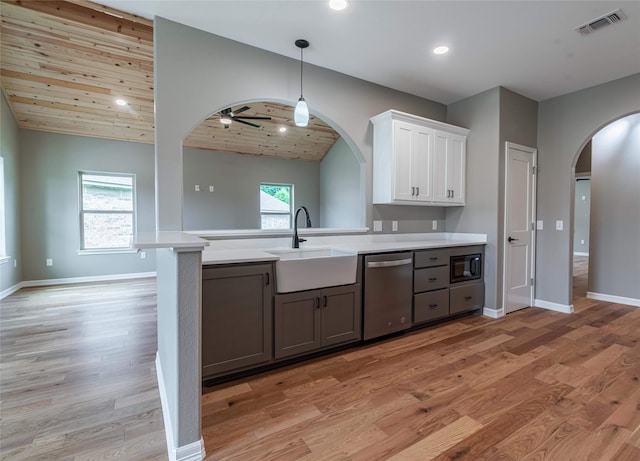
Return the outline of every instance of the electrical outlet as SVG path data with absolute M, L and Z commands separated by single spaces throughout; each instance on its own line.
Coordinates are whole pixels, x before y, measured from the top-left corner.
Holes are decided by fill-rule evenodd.
M 373 231 L 376 232 L 381 232 L 382 230 L 382 221 L 378 221 L 374 220 L 373 223 Z
M 214 192 L 214 187 L 215 186 L 211 185 L 209 187 L 209 192 Z
M 585 240 L 581 239 L 580 242 L 581 245 L 584 245 L 585 244 Z
M 199 185 L 195 185 L 195 191 L 198 192 L 200 191 L 200 187 Z
M 392 221 L 392 230 L 393 232 L 397 232 L 398 230 L 398 221 Z
M 437 230 L 437 220 L 432 220 L 432 230 Z
M 537 223 L 537 230 L 543 230 L 543 222 L 542 220 L 538 220 Z
M 140 258 L 142 259 L 146 259 L 146 253 L 145 251 L 141 251 L 140 254 Z
M 563 221 L 561 220 L 557 220 L 556 223 L 556 230 L 562 231 L 563 229 Z
M 51 267 L 49 266 L 53 266 L 53 260 L 49 258 L 47 259 L 46 260 L 46 266 Z

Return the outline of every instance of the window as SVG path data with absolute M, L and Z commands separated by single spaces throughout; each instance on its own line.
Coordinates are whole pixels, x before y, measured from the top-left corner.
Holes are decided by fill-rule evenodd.
M 290 229 L 292 220 L 291 211 L 291 204 L 293 197 L 293 185 L 273 184 L 264 183 L 260 185 L 260 202 L 261 224 L 261 229 Z
M 5 187 L 4 170 L 4 161 L 2 157 L 0 157 L 0 258 L 4 258 L 6 255 L 6 231 L 4 191 Z
M 124 174 L 94 173 L 80 172 L 80 215 L 81 237 L 81 249 L 86 250 L 121 249 L 129 249 L 131 237 L 135 230 L 134 204 L 135 200 L 135 176 Z

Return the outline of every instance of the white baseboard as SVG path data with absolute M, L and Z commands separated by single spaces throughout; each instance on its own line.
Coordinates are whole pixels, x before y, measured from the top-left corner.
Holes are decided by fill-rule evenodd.
M 169 416 L 168 398 L 165 387 L 159 354 L 157 352 L 155 361 L 156 367 L 158 385 L 162 408 L 167 446 L 168 457 L 169 461 L 202 461 L 206 454 L 202 437 L 197 441 L 190 444 L 178 447 L 174 446 L 173 430 L 171 420 Z
M 589 256 L 589 253 L 587 252 L 573 252 L 574 256 Z
M 148 278 L 156 277 L 156 272 L 144 272 L 140 273 L 117 274 L 98 276 L 74 277 L 68 278 L 50 279 L 23 281 L 1 292 L 0 293 L 0 300 L 14 293 L 20 289 L 26 287 L 50 286 L 68 284 L 85 283 L 109 281 L 127 280 L 131 279 Z
M 486 316 L 495 319 L 505 316 L 504 308 L 496 309 L 485 307 L 483 307 L 483 316 Z
M 22 282 L 19 282 L 19 283 L 0 292 L 0 300 L 14 293 L 23 287 Z
M 591 292 L 587 292 L 586 296 L 587 298 L 601 301 L 605 301 L 634 306 L 636 307 L 640 307 L 640 299 L 624 297 L 599 293 Z
M 569 314 L 574 312 L 574 308 L 572 304 L 570 305 L 565 305 L 557 303 L 542 300 L 538 299 L 534 299 L 534 306 L 537 307 L 554 311 Z

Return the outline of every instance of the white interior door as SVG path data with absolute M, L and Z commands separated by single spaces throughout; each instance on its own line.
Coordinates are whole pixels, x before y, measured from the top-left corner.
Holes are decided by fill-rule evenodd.
M 535 229 L 535 182 L 534 177 L 537 151 L 531 148 L 507 142 L 506 147 L 505 187 L 504 281 L 503 305 L 507 313 L 533 305 L 533 298 Z

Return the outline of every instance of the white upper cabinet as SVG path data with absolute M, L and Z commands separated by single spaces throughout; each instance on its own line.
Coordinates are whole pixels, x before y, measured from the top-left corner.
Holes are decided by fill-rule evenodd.
M 444 203 L 448 205 L 465 205 L 466 137 L 439 130 L 435 130 L 434 138 L 435 144 L 433 160 L 434 201 Z
M 387 204 L 441 206 L 464 205 L 466 138 L 469 130 L 440 122 L 392 110 L 390 110 L 371 118 L 374 128 L 373 159 L 373 204 Z

